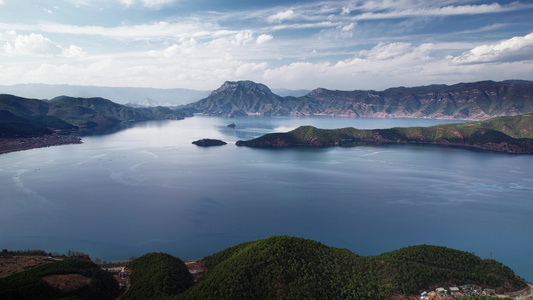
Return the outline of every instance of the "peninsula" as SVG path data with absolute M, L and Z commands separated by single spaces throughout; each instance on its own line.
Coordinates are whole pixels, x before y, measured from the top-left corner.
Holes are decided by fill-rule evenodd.
M 356 129 L 351 127 L 338 129 L 319 129 L 312 126 L 302 126 L 286 133 L 275 133 L 267 134 L 252 140 L 236 142 L 237 146 L 278 148 L 296 146 L 328 147 L 333 146 L 350 146 L 362 144 L 372 144 L 376 145 L 393 143 L 400 144 L 432 144 L 436 145 L 464 147 L 497 152 L 523 154 L 533 154 L 533 114 L 508 117 L 498 117 L 483 121 L 458 124 L 449 124 L 426 127 L 416 127 L 364 130 Z

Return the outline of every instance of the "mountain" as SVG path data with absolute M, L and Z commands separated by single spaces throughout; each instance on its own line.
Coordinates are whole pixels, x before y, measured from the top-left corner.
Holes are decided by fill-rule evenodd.
M 299 97 L 288 96 L 283 98 L 271 92 L 266 86 L 249 81 L 227 82 L 206 98 L 186 106 L 195 113 L 230 117 L 246 115 L 318 115 L 360 117 L 392 117 L 415 118 L 458 119 L 480 120 L 496 116 L 516 115 L 533 112 L 533 82 L 514 80 L 499 82 L 488 81 L 469 83 L 463 83 L 452 85 L 434 85 L 408 88 L 404 87 L 391 88 L 383 91 L 360 90 L 350 91 L 334 91 L 321 88 L 313 90 L 307 95 Z
M 386 143 L 409 144 L 432 144 L 448 146 L 458 146 L 498 152 L 526 154 L 533 154 L 533 114 L 508 117 L 496 117 L 490 120 L 458 124 L 449 124 L 426 127 L 417 127 L 363 130 L 353 128 L 331 129 L 320 129 L 310 126 L 302 126 L 292 131 L 285 133 L 277 133 L 267 134 L 249 141 L 238 141 L 237 146 L 260 147 L 269 147 L 312 146 L 316 147 L 365 144 L 381 144 Z
M 282 88 L 278 88 L 276 89 L 272 89 L 272 92 L 280 96 L 285 97 L 299 97 L 304 96 L 310 93 L 312 91 L 303 89 L 295 90 Z
M 191 104 L 185 106 L 186 109 L 192 109 L 193 112 L 202 114 L 219 116 L 234 117 L 250 115 L 288 115 L 290 112 L 284 104 L 284 98 L 275 94 L 266 86 L 262 84 L 258 84 L 251 81 L 241 81 L 233 82 L 227 81 L 218 89 L 212 92 L 208 97 Z
M 115 103 L 103 98 L 76 98 L 64 96 L 57 97 L 49 101 L 19 97 L 11 95 L 0 94 L 0 123 L 3 137 L 17 137 L 38 136 L 52 132 L 49 130 L 74 130 L 77 126 L 104 129 L 122 122 L 158 119 L 181 119 L 189 115 L 182 111 L 178 111 L 163 107 L 141 108 L 134 108 Z
M 178 274 L 178 261 L 176 268 L 160 267 L 160 257 L 143 263 L 150 268 L 150 276 L 144 275 L 146 268 L 137 268 L 132 264 L 133 274 L 142 273 L 144 283 L 132 279 L 131 291 L 126 292 L 133 299 L 154 299 L 158 298 L 179 299 L 386 299 L 395 295 L 406 295 L 417 294 L 421 290 L 443 285 L 449 286 L 467 283 L 496 289 L 501 292 L 518 290 L 527 287 L 524 280 L 515 275 L 512 270 L 497 261 L 480 258 L 471 253 L 438 246 L 421 245 L 408 247 L 376 256 L 360 256 L 345 249 L 330 247 L 315 241 L 301 238 L 282 236 L 275 236 L 266 239 L 239 244 L 204 258 L 207 273 L 200 278 L 197 283 L 183 292 L 165 292 L 164 287 L 189 286 L 189 278 Z M 148 287 L 146 282 L 153 282 Z M 137 288 L 144 285 L 144 289 Z
M 172 106 L 177 106 L 182 105 L 196 101 L 205 97 L 209 94 L 209 91 L 204 91 L 180 88 L 168 89 L 145 88 L 129 87 L 111 87 L 91 86 L 67 85 L 30 84 L 19 84 L 8 86 L 0 86 L 0 94 L 10 94 L 17 95 L 28 98 L 51 99 L 60 95 L 67 95 L 73 97 L 91 98 L 96 97 L 100 97 L 108 99 L 116 103 L 137 107 Z

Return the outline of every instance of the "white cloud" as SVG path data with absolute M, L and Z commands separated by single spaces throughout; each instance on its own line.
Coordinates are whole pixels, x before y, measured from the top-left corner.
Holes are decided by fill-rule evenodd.
M 452 59 L 454 64 L 473 64 L 480 63 L 499 62 L 522 61 L 528 61 L 533 60 L 533 32 L 523 37 L 516 37 L 493 44 L 478 46 L 463 54 Z
M 369 60 L 381 60 L 392 59 L 399 56 L 404 55 L 412 51 L 411 43 L 395 42 L 397 43 L 380 43 L 374 47 L 370 50 L 364 50 L 359 52 L 359 57 L 364 57 Z
M 350 9 L 347 7 L 342 7 L 341 15 L 349 15 L 350 13 Z
M 55 44 L 49 39 L 40 34 L 32 33 L 28 35 L 16 35 L 15 32 L 7 33 L 12 37 L 10 41 L 6 42 L 4 46 L 5 53 L 12 56 L 22 56 L 45 57 L 50 57 L 57 56 L 69 58 L 84 57 L 88 54 L 83 49 L 74 45 L 70 45 L 67 49 Z
M 439 7 L 429 7 L 413 8 L 399 9 L 386 12 L 369 12 L 358 15 L 353 18 L 357 20 L 374 19 L 387 19 L 411 17 L 424 16 L 440 16 L 463 15 L 469 15 L 493 13 L 499 13 L 509 11 L 514 11 L 528 7 L 533 7 L 530 5 L 524 5 L 514 1 L 513 3 L 503 6 L 497 3 L 476 5 L 449 6 Z
M 249 30 L 242 30 L 235 35 L 231 41 L 233 44 L 238 46 L 241 45 L 245 45 L 253 40 L 253 32 Z
M 342 30 L 345 31 L 349 31 L 354 29 L 355 27 L 356 23 L 353 22 L 347 25 L 343 26 L 342 25 Z
M 269 34 L 261 34 L 261 35 L 257 37 L 256 42 L 258 44 L 262 44 L 273 39 L 273 36 Z
M 281 22 L 285 20 L 291 19 L 295 17 L 295 12 L 292 10 L 287 10 L 285 11 L 279 12 L 275 14 L 268 17 L 267 20 L 268 22 L 272 23 Z
M 6 53 L 10 55 L 42 56 L 51 56 L 61 54 L 62 48 L 52 43 L 49 39 L 44 37 L 40 34 L 33 33 L 29 35 L 18 35 L 12 43 L 8 42 L 7 41 L 4 47 Z
M 310 88 L 309 86 L 344 89 L 348 86 L 354 88 L 377 89 L 400 85 L 411 85 L 415 83 L 428 84 L 434 77 L 428 75 L 430 70 L 437 68 L 441 71 L 445 70 L 440 66 L 448 66 L 445 61 L 430 57 L 433 44 L 423 44 L 416 47 L 406 43 L 380 43 L 372 49 L 362 53 L 358 57 L 342 60 L 332 63 L 327 61 L 315 63 L 305 62 L 294 63 L 265 71 L 263 82 L 276 86 L 284 85 L 293 88 Z
M 176 1 L 174 0 L 120 0 L 120 2 L 127 6 L 138 5 L 143 5 L 141 6 L 149 7 L 158 8 L 162 6 Z
M 179 43 L 176 43 L 168 47 L 161 51 L 153 50 L 149 52 L 149 55 L 153 57 L 164 57 L 185 56 L 189 56 L 193 55 L 197 53 L 197 48 L 198 42 L 193 38 L 180 38 Z
M 70 58 L 78 58 L 85 57 L 88 55 L 87 54 L 83 49 L 79 47 L 74 45 L 71 45 L 67 48 L 62 48 L 62 54 L 59 56 Z

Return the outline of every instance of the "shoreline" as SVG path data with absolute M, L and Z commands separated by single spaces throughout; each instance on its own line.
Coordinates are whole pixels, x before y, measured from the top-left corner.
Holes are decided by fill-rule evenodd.
M 12 138 L 0 138 L 0 155 L 12 152 L 41 148 L 55 146 L 74 144 L 82 144 L 82 139 L 78 137 L 70 136 L 65 136 L 54 134 L 45 135 L 36 137 Z

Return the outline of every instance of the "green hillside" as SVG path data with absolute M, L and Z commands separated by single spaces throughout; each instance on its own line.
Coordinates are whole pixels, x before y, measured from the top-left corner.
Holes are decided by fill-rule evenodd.
M 11 95 L 0 94 L 0 127 L 3 137 L 31 137 L 50 133 L 54 130 L 63 131 L 77 130 L 78 126 L 99 129 L 105 129 L 123 122 L 159 119 L 181 119 L 191 115 L 183 111 L 178 111 L 163 107 L 141 108 L 134 108 L 115 103 L 109 100 L 101 98 L 78 98 L 63 96 L 57 97 L 49 101 L 24 98 Z
M 510 136 L 517 138 L 533 138 L 533 114 L 524 114 L 526 115 L 512 116 L 506 116 L 493 118 L 478 122 L 476 122 L 480 127 L 487 128 L 502 132 Z
M 179 259 L 168 254 L 162 253 L 150 253 L 131 261 L 128 267 L 134 270 L 130 276 L 131 286 L 121 299 L 128 300 L 137 299 L 141 300 L 156 299 L 160 299 L 183 292 L 193 285 L 193 279 L 184 263 Z
M 493 260 L 484 260 L 470 253 L 444 247 L 423 245 L 409 247 L 371 257 L 360 256 L 345 249 L 330 247 L 312 240 L 283 236 L 275 236 L 266 239 L 240 244 L 207 257 L 205 261 L 208 272 L 192 287 L 183 293 L 175 295 L 174 299 L 384 299 L 396 294 L 410 295 L 433 286 L 468 283 L 493 288 L 501 292 L 521 289 L 527 286 L 525 282 L 514 274 L 511 269 Z
M 129 277 L 131 285 L 121 299 L 336 299 L 390 299 L 399 295 L 411 295 L 440 286 L 450 286 L 468 284 L 495 289 L 498 294 L 525 289 L 528 285 L 509 268 L 494 260 L 480 258 L 471 253 L 438 246 L 421 245 L 408 247 L 375 256 L 361 256 L 341 248 L 330 247 L 319 242 L 302 238 L 283 236 L 274 236 L 265 239 L 239 244 L 204 258 L 207 271 L 195 284 L 185 264 L 180 259 L 164 253 L 149 253 L 130 262 L 128 266 L 133 270 Z M 117 284 L 111 276 L 88 260 L 68 259 L 63 261 L 50 263 L 0 279 L 0 299 L 112 299 L 118 292 Z M 80 274 L 91 279 L 89 283 L 67 292 L 53 288 L 42 278 L 52 274 Z
M 533 153 L 533 115 L 521 115 L 510 117 L 496 117 L 485 121 L 457 124 L 449 124 L 426 127 L 413 127 L 367 130 L 363 130 L 352 128 L 330 129 L 320 129 L 310 126 L 302 126 L 286 133 L 277 133 L 267 134 L 249 141 L 238 141 L 237 145 L 241 146 L 258 147 L 322 146 L 344 146 L 357 145 L 361 143 L 381 144 L 385 143 L 416 144 L 430 144 L 467 147 L 499 152 L 514 153 Z
M 118 293 L 118 285 L 112 275 L 105 271 L 89 260 L 83 259 L 72 258 L 41 265 L 29 270 L 0 279 L 0 298 L 5 300 L 38 299 L 114 299 Z M 73 291 L 62 291 L 49 285 L 42 277 L 52 275 L 65 275 L 67 274 L 77 274 L 82 275 L 90 279 L 90 283 L 84 285 Z

